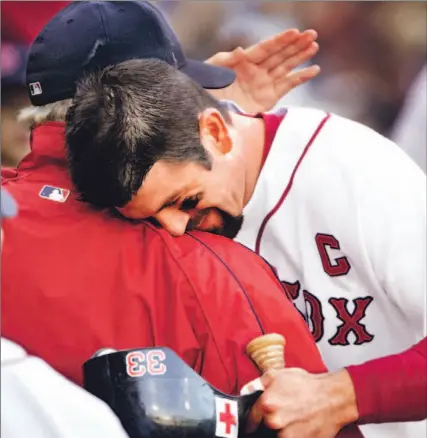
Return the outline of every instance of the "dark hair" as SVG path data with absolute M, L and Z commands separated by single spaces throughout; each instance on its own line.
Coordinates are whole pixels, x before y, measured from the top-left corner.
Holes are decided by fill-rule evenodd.
M 139 189 L 150 168 L 160 159 L 175 162 L 196 161 L 211 169 L 211 158 L 200 142 L 198 115 L 206 108 L 213 107 L 220 111 L 226 122 L 230 122 L 228 111 L 205 90 L 185 75 L 161 60 L 129 60 L 106 68 L 100 72 L 91 74 L 80 81 L 72 104 L 67 114 L 66 140 L 68 151 L 69 165 L 73 183 L 80 194 L 80 199 L 100 208 L 124 206 Z

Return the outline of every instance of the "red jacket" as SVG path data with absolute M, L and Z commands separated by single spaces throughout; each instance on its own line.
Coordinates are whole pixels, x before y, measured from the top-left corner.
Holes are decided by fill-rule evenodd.
M 81 382 L 81 366 L 98 348 L 107 347 L 122 349 L 160 345 L 169 346 L 210 383 L 224 392 L 237 394 L 244 384 L 259 375 L 258 370 L 245 353 L 245 346 L 252 339 L 265 333 L 278 332 L 287 337 L 286 362 L 289 367 L 301 367 L 313 372 L 322 372 L 326 369 L 305 323 L 288 298 L 268 265 L 258 256 L 243 246 L 221 237 L 198 232 L 175 238 L 147 223 L 135 223 L 110 217 L 108 213 L 96 211 L 76 200 L 72 191 L 65 203 L 42 198 L 39 194 L 45 185 L 62 189 L 65 196 L 72 188 L 64 156 L 64 125 L 57 123 L 46 123 L 32 131 L 32 153 L 24 159 L 18 170 L 3 170 L 3 184 L 17 200 L 20 210 L 17 218 L 4 223 L 5 240 L 2 269 L 2 335 L 20 344 L 31 353 L 41 357 L 60 372 L 77 382 Z

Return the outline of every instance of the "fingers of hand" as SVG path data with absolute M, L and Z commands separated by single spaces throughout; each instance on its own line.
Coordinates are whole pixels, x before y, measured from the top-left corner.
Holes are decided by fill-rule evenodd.
M 319 66 L 315 65 L 309 67 L 294 71 L 290 73 L 286 74 L 284 73 L 280 79 L 276 80 L 275 85 L 275 91 L 278 96 L 283 96 L 294 88 L 307 82 L 311 80 L 317 76 L 321 71 Z
M 247 433 L 252 433 L 258 428 L 260 424 L 263 419 L 265 413 L 265 393 L 260 396 L 252 408 L 247 420 L 246 427 Z M 255 387 L 256 385 L 256 390 L 262 389 L 266 390 L 272 383 L 276 377 L 280 374 L 280 370 L 270 370 L 262 375 L 261 377 L 247 384 L 244 388 L 249 386 L 253 383 Z M 267 394 L 267 409 L 273 409 L 270 400 L 271 396 Z M 274 393 L 273 398 L 274 400 Z
M 282 370 L 280 370 L 272 369 L 263 374 L 260 378 L 261 384 L 263 385 L 264 389 L 267 389 L 278 375 L 280 375 L 280 374 Z
M 243 59 L 245 58 L 244 50 L 240 47 L 238 47 L 231 52 L 219 52 L 207 60 L 206 59 L 206 63 L 217 66 L 223 67 L 232 68 Z
M 318 52 L 318 47 L 317 43 L 312 43 L 313 45 L 301 52 L 297 54 L 290 58 L 284 60 L 272 70 L 269 73 L 270 80 L 271 79 L 280 81 L 285 78 L 294 68 L 299 66 L 303 64 L 314 56 L 314 54 Z M 316 65 L 316 69 L 318 68 Z
M 294 34 L 293 38 L 283 38 L 283 37 L 278 40 L 277 48 L 276 52 L 283 52 L 285 49 L 294 47 L 294 50 L 299 51 L 303 49 L 309 45 L 317 39 L 317 33 L 313 30 L 308 30 Z
M 268 60 L 274 54 L 281 51 L 283 47 L 293 43 L 300 35 L 300 32 L 296 29 L 289 29 L 270 38 L 260 42 L 250 47 L 245 50 L 245 54 L 249 61 L 257 64 L 261 64 Z
M 251 431 L 255 431 L 262 420 L 268 428 L 279 431 L 278 436 L 282 438 L 334 438 L 340 428 L 331 420 L 330 411 L 320 401 L 318 396 L 319 392 L 318 380 L 320 376 L 312 375 L 303 370 L 297 369 L 280 370 L 272 380 L 268 383 L 268 387 L 255 403 L 254 409 L 251 413 L 250 422 Z
M 296 29 L 289 29 L 281 33 L 254 45 L 244 50 L 240 46 L 231 52 L 219 52 L 207 60 L 206 63 L 213 65 L 232 68 L 237 64 L 243 60 L 247 60 L 248 62 L 260 65 L 270 70 L 279 65 L 286 59 L 306 49 L 317 37 L 317 33 L 313 30 L 308 30 L 301 33 Z
M 262 414 L 260 399 L 258 399 L 255 403 L 250 412 L 246 421 L 246 426 L 245 431 L 248 433 L 252 433 L 256 431 L 261 423 L 263 418 L 263 412 Z
M 320 67 L 318 65 L 314 65 L 309 67 L 294 71 L 294 72 L 289 73 L 287 78 L 288 82 L 289 82 L 295 86 L 302 84 L 312 79 L 318 75 L 321 71 Z
M 289 422 L 287 404 L 280 395 L 276 392 L 264 392 L 260 397 L 258 401 L 258 412 L 261 416 L 264 423 L 269 429 L 275 430 L 279 430 L 286 426 Z
M 277 394 L 264 393 L 257 400 L 251 410 L 246 423 L 246 433 L 254 433 L 258 428 L 262 421 L 269 428 L 273 430 L 280 430 L 284 425 L 285 418 L 282 415 L 280 398 L 275 395 Z
M 262 68 L 266 69 L 271 73 L 275 74 L 274 70 L 278 67 L 284 65 L 289 70 L 311 58 L 319 49 L 318 43 L 314 42 L 314 36 L 309 30 L 298 36 L 294 41 L 289 44 L 281 46 L 281 50 L 270 56 L 261 66 Z
M 288 72 L 312 59 L 314 55 L 319 51 L 319 45 L 315 42 L 313 42 L 303 50 L 300 51 L 289 57 L 282 63 L 282 67 L 284 67 Z M 270 71 L 271 76 L 276 77 L 280 74 L 277 68 Z
M 240 395 L 246 395 L 257 391 L 261 391 L 265 388 L 261 380 L 261 378 L 257 378 L 257 379 L 251 381 L 242 387 L 241 392 L 240 390 Z
M 233 66 L 243 59 L 255 64 L 260 64 L 267 60 L 274 54 L 281 51 L 283 47 L 293 43 L 302 35 L 297 29 L 289 29 L 268 39 L 260 42 L 244 50 L 240 46 L 231 52 L 220 52 L 205 61 L 212 65 L 231 67 Z
M 310 30 L 306 30 L 301 34 L 305 37 L 303 38 L 307 38 L 307 41 L 314 41 L 317 39 L 318 35 L 316 31 L 312 29 L 308 29 Z

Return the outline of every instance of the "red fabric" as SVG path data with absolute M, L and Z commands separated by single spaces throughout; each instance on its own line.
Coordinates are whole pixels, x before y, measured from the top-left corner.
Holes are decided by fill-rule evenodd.
M 262 169 L 267 159 L 277 132 L 282 122 L 286 116 L 287 112 L 287 108 L 283 108 L 274 113 L 261 113 L 254 115 L 240 112 L 239 114 L 246 117 L 253 118 L 262 118 L 264 122 L 264 129 L 265 133 L 263 149 L 263 153 L 261 161 L 261 169 Z
M 224 238 L 198 232 L 177 239 L 147 223 L 136 224 L 109 217 L 107 213 L 96 212 L 76 200 L 73 192 L 64 204 L 39 197 L 42 186 L 49 185 L 68 190 L 72 189 L 64 158 L 63 125 L 50 123 L 36 129 L 33 133 L 33 151 L 21 164 L 18 172 L 6 171 L 3 184 L 17 200 L 21 211 L 16 219 L 4 222 L 5 242 L 2 259 L 2 335 L 20 344 L 32 354 L 39 356 L 74 381 L 81 382 L 81 366 L 98 348 L 109 347 L 121 349 L 157 345 L 170 346 L 207 380 L 221 390 L 231 393 L 237 393 L 243 384 L 258 376 L 258 370 L 245 355 L 245 345 L 253 338 L 269 332 L 283 333 L 287 339 L 286 361 L 289 366 L 303 367 L 313 372 L 323 372 L 325 368 L 306 325 L 285 294 L 280 284 L 264 261 L 246 248 Z
M 403 353 L 373 360 L 361 365 L 347 367 L 353 382 L 357 397 L 360 416 L 359 424 L 411 421 L 419 421 L 427 418 L 427 337 Z
M 20 344 L 32 354 L 39 356 L 75 382 L 81 383 L 81 365 L 97 350 L 104 347 L 123 349 L 158 345 L 169 346 L 210 383 L 224 392 L 237 393 L 244 384 L 260 374 L 245 353 L 245 346 L 252 338 L 271 332 L 282 333 L 287 338 L 286 361 L 289 367 L 301 367 L 316 373 L 326 370 L 316 346 L 304 321 L 288 299 L 269 266 L 254 253 L 230 240 L 198 231 L 176 239 L 146 222 L 138 224 L 110 217 L 107 213 L 94 211 L 76 199 L 73 192 L 64 204 L 44 199 L 38 195 L 44 185 L 73 190 L 66 167 L 63 124 L 48 123 L 35 129 L 32 136 L 32 153 L 23 160 L 17 172 L 9 169 L 4 172 L 2 183 L 17 200 L 20 210 L 17 218 L 3 222 L 5 237 L 2 258 L 2 336 Z M 339 434 L 340 438 L 361 438 L 356 427 Z
M 55 14 L 72 2 L 68 1 L 8 1 L 1 3 L 2 27 L 2 38 L 11 39 L 26 44 L 30 44 L 35 38 L 40 31 Z
M 263 153 L 261 165 L 261 169 L 262 169 L 266 161 L 270 151 L 277 132 L 282 122 L 286 116 L 287 112 L 279 112 L 277 113 L 262 113 L 258 116 L 262 117 L 265 125 L 265 136 Z

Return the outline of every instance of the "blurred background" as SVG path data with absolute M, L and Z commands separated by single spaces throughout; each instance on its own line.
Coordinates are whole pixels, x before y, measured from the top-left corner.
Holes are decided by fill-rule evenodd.
M 181 41 L 187 56 L 204 60 L 219 51 L 229 51 L 238 46 L 246 47 L 288 28 L 315 29 L 319 35 L 320 51 L 312 61 L 322 67 L 321 75 L 311 82 L 294 90 L 283 98 L 279 105 L 306 106 L 321 108 L 364 123 L 385 135 L 408 144 L 405 148 L 415 148 L 425 169 L 426 131 L 426 78 L 427 2 L 352 2 L 282 2 L 244 0 L 236 1 L 155 1 L 167 16 Z M 17 110 L 29 104 L 23 84 L 27 49 L 38 32 L 55 13 L 71 2 L 41 1 L 2 1 L 1 6 L 1 136 L 2 165 L 16 166 L 29 149 L 29 127 L 19 125 L 16 119 Z

